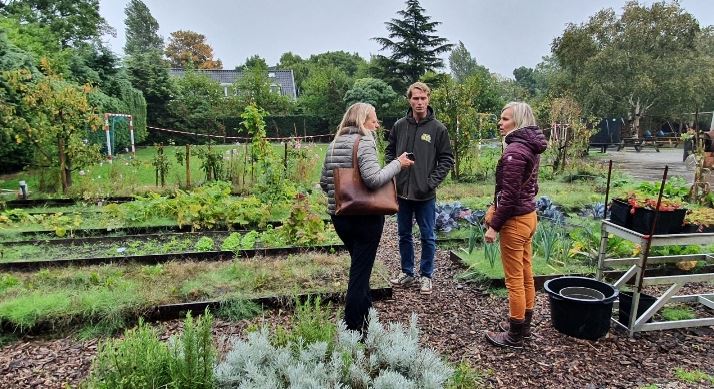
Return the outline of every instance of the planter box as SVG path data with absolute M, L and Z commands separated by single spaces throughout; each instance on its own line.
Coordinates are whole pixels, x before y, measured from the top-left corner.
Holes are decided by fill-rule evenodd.
M 619 199 L 613 199 L 613 200 L 610 206 L 610 221 L 615 224 L 625 227 L 629 229 L 632 225 L 632 215 L 630 212 L 631 207 L 627 201 Z
M 686 214 L 686 209 L 678 209 L 671 211 L 660 211 L 654 233 L 655 235 L 662 234 L 674 234 L 681 233 L 684 222 L 684 218 Z M 642 234 L 649 234 L 655 219 L 655 212 L 656 211 L 644 208 L 636 208 L 633 216 L 631 229 Z
M 714 226 L 706 226 L 695 224 L 685 224 L 683 227 L 681 232 L 684 233 L 690 234 L 697 233 L 710 233 L 714 232 Z

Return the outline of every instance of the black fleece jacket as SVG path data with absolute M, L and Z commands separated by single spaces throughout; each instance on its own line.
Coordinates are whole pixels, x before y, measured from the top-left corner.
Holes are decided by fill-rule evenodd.
M 404 152 L 413 152 L 415 157 L 415 163 L 408 169 L 403 169 L 396 177 L 397 194 L 401 198 L 420 201 L 430 200 L 436 196 L 436 188 L 446 177 L 454 164 L 454 159 L 447 129 L 442 123 L 435 119 L 433 109 L 429 106 L 427 116 L 417 123 L 413 116 L 412 108 L 408 111 L 406 116 L 398 120 L 391 129 L 385 155 L 385 163 L 389 163 Z

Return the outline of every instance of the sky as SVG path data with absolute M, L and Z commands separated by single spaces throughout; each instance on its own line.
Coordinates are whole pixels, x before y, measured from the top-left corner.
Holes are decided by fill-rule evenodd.
M 344 51 L 358 54 L 367 60 L 371 55 L 382 54 L 379 44 L 370 38 L 387 36 L 385 22 L 397 17 L 397 12 L 404 7 L 404 0 L 300 0 L 143 0 L 159 24 L 159 33 L 167 42 L 171 31 L 190 30 L 205 35 L 207 42 L 214 50 L 214 57 L 222 60 L 224 69 L 231 69 L 244 63 L 247 58 L 257 54 L 265 59 L 270 66 L 275 65 L 283 53 L 290 51 L 304 58 L 328 51 Z M 487 67 L 490 71 L 512 78 L 512 70 L 521 66 L 535 67 L 549 51 L 553 39 L 560 36 L 568 23 L 581 24 L 600 9 L 613 8 L 619 14 L 626 0 L 421 0 L 420 3 L 431 20 L 443 23 L 437 27 L 437 34 L 455 44 L 461 41 L 478 63 Z M 124 10 L 129 0 L 100 0 L 100 13 L 116 31 L 116 37 L 104 36 L 106 41 L 115 53 L 122 56 L 125 39 Z M 680 0 L 680 5 L 697 19 L 702 27 L 714 25 L 714 0 Z M 651 0 L 640 1 L 651 5 Z

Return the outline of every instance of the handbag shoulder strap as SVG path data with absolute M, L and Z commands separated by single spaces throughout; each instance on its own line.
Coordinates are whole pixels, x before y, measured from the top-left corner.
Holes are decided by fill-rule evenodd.
M 357 134 L 357 136 L 353 145 L 352 162 L 352 164 L 353 168 L 358 169 L 357 158 L 357 154 L 359 143 L 361 139 L 361 134 Z

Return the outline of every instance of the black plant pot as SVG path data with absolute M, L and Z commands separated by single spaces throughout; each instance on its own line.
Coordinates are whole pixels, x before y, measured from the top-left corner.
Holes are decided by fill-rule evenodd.
M 660 211 L 655 229 L 654 234 L 676 234 L 681 232 L 686 213 L 686 209 L 679 209 L 671 211 Z M 655 217 L 655 212 L 656 211 L 644 208 L 636 208 L 632 220 L 632 230 L 644 234 L 649 234 L 651 230 Z
M 578 338 L 592 340 L 596 340 L 603 336 L 609 331 L 613 305 L 614 300 L 618 298 L 618 290 L 608 284 L 586 277 L 565 276 L 545 281 L 544 288 L 549 297 L 552 325 L 561 333 Z M 561 290 L 567 287 L 581 287 L 593 289 L 599 292 L 605 297 L 601 300 L 587 300 L 565 297 L 560 294 Z
M 632 304 L 632 292 L 621 292 L 619 296 L 619 310 L 618 319 L 620 323 L 626 326 L 629 324 L 630 313 Z M 638 318 L 657 301 L 657 298 L 640 292 L 640 295 L 637 312 L 637 318 Z M 648 322 L 652 321 L 651 317 Z

